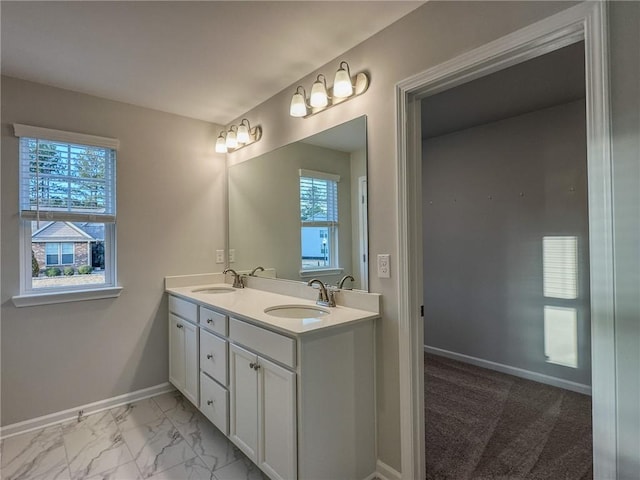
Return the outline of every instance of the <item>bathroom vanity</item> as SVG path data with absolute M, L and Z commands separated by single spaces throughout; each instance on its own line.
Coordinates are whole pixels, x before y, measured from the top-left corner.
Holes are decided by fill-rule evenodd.
M 315 304 L 317 291 L 305 285 L 249 278 L 249 288 L 235 289 L 225 282 L 223 275 L 166 278 L 169 313 L 170 380 L 205 416 L 272 479 L 330 480 L 363 480 L 375 473 L 375 376 L 374 339 L 375 321 L 379 316 L 379 295 L 358 292 L 337 292 L 338 307 L 320 307 Z

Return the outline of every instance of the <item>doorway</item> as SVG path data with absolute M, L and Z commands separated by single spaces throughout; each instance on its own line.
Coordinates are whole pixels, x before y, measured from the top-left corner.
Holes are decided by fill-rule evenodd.
M 423 217 L 426 470 L 427 478 L 524 478 L 542 475 L 551 478 L 592 478 L 590 314 L 585 101 L 584 43 L 580 41 L 421 100 Z
M 423 367 L 423 326 L 419 312 L 423 301 L 422 240 L 421 204 L 422 200 L 420 144 L 420 100 L 426 97 L 580 41 L 585 41 L 587 136 L 587 162 L 589 214 L 589 237 L 591 272 L 591 334 L 594 455 L 594 478 L 616 478 L 616 423 L 613 327 L 613 308 L 611 176 L 606 38 L 606 5 L 599 2 L 578 5 L 401 82 L 397 88 L 398 186 L 399 275 L 401 442 L 403 478 L 424 478 L 424 390 Z

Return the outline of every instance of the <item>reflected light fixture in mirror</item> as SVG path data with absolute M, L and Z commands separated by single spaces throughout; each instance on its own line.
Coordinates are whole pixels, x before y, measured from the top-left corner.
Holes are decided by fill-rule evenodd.
M 346 61 L 342 61 L 336 73 L 333 87 L 327 88 L 325 75 L 319 74 L 315 82 L 313 83 L 309 100 L 306 99 L 306 92 L 302 86 L 298 86 L 291 100 L 290 109 L 290 115 L 293 117 L 307 117 L 362 94 L 368 89 L 369 83 L 369 79 L 366 73 L 362 72 L 358 73 L 355 77 L 351 77 L 349 65 Z
M 252 128 L 248 119 L 244 118 L 239 125 L 231 125 L 228 131 L 221 131 L 216 141 L 215 149 L 216 153 L 225 153 L 235 151 L 260 140 L 262 135 L 262 128 L 258 126 Z

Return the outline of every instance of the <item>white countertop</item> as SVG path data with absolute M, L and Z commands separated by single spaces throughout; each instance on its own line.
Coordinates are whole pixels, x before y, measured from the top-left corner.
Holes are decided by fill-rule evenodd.
M 322 329 L 345 325 L 349 323 L 378 318 L 378 313 L 341 306 L 331 307 L 318 307 L 331 312 L 319 318 L 282 318 L 273 316 L 264 312 L 266 308 L 282 305 L 308 306 L 317 307 L 314 301 L 251 288 L 236 289 L 232 292 L 210 294 L 193 291 L 214 287 L 230 287 L 230 284 L 217 283 L 213 284 L 181 287 L 165 288 L 168 293 L 194 302 L 204 306 L 208 306 L 231 316 L 237 316 L 255 323 L 286 333 L 298 335 Z

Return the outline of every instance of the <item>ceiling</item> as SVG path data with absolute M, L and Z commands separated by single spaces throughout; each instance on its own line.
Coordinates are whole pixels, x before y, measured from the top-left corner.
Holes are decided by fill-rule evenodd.
M 138 1 L 79 1 L 61 2 L 1 1 L 2 74 L 225 125 L 384 28 L 421 5 L 423 1 L 343 1 L 327 2 L 305 1 L 211 1 L 207 2 L 175 1 L 158 2 Z M 368 67 L 353 64 L 354 71 Z
M 430 138 L 442 135 L 549 107 L 585 98 L 585 85 L 584 42 L 579 42 L 510 67 L 423 99 L 421 108 L 422 138 Z

